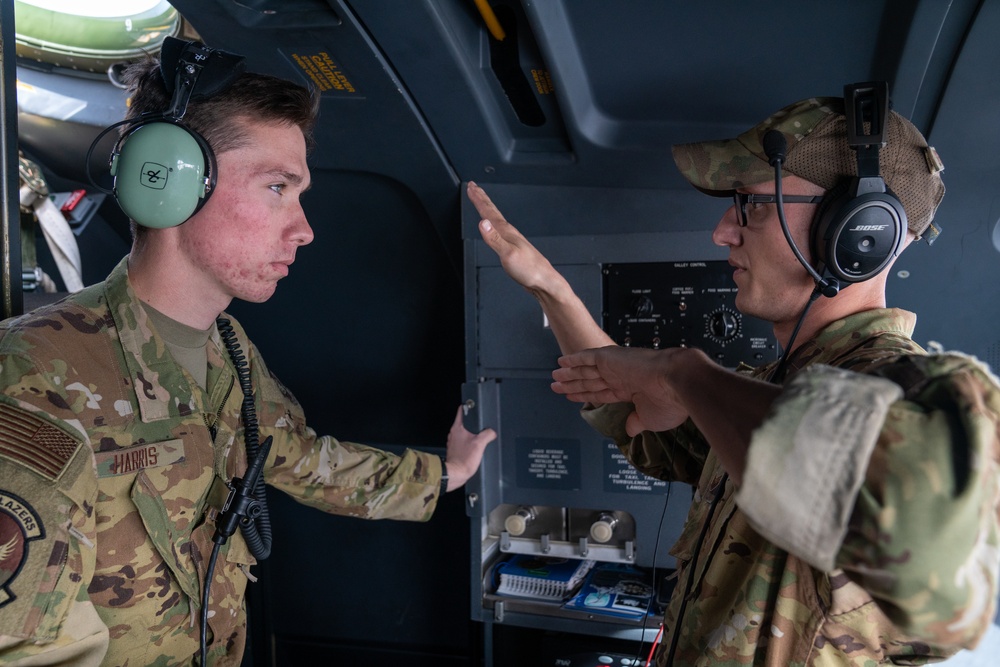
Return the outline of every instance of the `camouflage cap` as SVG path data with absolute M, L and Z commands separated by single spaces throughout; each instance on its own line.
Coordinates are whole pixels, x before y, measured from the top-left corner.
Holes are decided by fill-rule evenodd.
M 857 156 L 848 144 L 843 98 L 822 97 L 806 99 L 787 106 L 734 139 L 682 144 L 672 147 L 673 157 L 680 171 L 695 187 L 712 196 L 729 196 L 737 188 L 773 181 L 774 169 L 768 162 L 762 143 L 764 134 L 773 129 L 782 132 L 788 142 L 784 170 L 829 190 L 839 183 L 857 176 Z M 907 214 L 909 229 L 919 237 L 927 231 L 946 190 L 939 174 L 944 168 L 938 155 L 912 123 L 896 112 L 891 110 L 886 135 L 886 144 L 879 152 L 880 173 L 887 186 L 901 202 Z M 938 229 L 934 226 L 928 234 L 928 241 L 937 235 Z

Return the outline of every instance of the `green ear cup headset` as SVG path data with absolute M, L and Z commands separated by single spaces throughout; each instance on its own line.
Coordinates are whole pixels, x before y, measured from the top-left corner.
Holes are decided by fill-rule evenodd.
M 206 142 L 189 129 L 167 121 L 153 121 L 138 125 L 122 136 L 124 140 L 112 155 L 110 172 L 115 177 L 113 192 L 122 210 L 138 224 L 152 228 L 164 228 L 176 226 L 186 221 L 206 202 L 215 185 L 216 167 L 214 156 Z
M 182 224 L 198 211 L 208 199 L 216 185 L 217 167 L 214 153 L 203 137 L 182 122 L 190 101 L 210 97 L 224 89 L 245 70 L 245 57 L 168 37 L 162 45 L 160 69 L 167 92 L 172 94 L 171 106 L 161 114 L 146 114 L 139 118 L 119 122 L 105 129 L 92 144 L 89 153 L 106 133 L 123 125 L 130 126 L 117 141 L 110 157 L 110 172 L 114 179 L 112 189 L 99 188 L 115 197 L 125 214 L 141 226 L 152 228 L 167 228 Z

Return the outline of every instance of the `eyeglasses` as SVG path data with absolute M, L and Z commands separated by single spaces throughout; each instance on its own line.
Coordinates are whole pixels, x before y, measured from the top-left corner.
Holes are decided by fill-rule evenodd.
M 766 204 L 775 203 L 777 199 L 776 195 L 758 194 L 745 193 L 734 191 L 734 202 L 739 218 L 739 223 L 741 227 L 746 227 L 748 223 L 746 208 L 746 204 Z M 794 203 L 817 204 L 823 200 L 823 196 L 782 195 L 783 203 Z

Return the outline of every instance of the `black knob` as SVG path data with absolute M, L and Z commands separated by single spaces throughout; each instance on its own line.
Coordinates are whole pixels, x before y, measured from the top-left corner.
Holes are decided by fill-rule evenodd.
M 728 310 L 720 310 L 710 315 L 708 325 L 710 335 L 721 341 L 726 341 L 730 340 L 736 336 L 739 330 L 739 315 Z
M 633 302 L 632 307 L 635 316 L 639 318 L 649 317 L 652 315 L 654 308 L 654 304 L 651 298 L 645 295 L 637 297 Z

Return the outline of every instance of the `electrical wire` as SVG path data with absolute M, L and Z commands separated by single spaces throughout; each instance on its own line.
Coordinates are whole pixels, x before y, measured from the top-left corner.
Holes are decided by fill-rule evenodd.
M 725 485 L 728 479 L 728 473 L 724 473 L 717 488 L 717 492 L 711 503 L 708 513 L 703 523 L 702 528 L 696 543 L 697 547 L 693 552 L 691 561 L 689 565 L 689 574 L 681 602 L 681 606 L 676 617 L 675 626 L 672 630 L 670 646 L 666 665 L 672 666 L 679 639 L 681 626 L 689 597 L 693 586 L 698 559 L 698 555 L 703 544 L 713 516 L 718 504 L 725 492 Z
M 473 0 L 484 21 L 489 31 L 493 38 L 499 41 L 503 41 L 506 36 L 505 31 L 496 16 L 487 0 Z
M 208 565 L 206 576 L 206 581 L 203 592 L 201 615 L 200 640 L 200 667 L 206 667 L 207 663 L 207 636 L 208 614 L 211 584 L 214 574 L 214 570 L 221 547 L 221 543 L 215 543 L 212 550 Z
M 243 354 L 230 321 L 224 318 L 218 318 L 216 323 L 221 337 L 229 353 L 234 365 L 244 398 L 241 408 L 244 424 L 244 437 L 248 462 L 255 460 L 259 450 L 259 430 L 248 364 Z M 256 559 L 263 560 L 269 556 L 272 542 L 272 534 L 269 514 L 266 503 L 266 485 L 262 474 L 257 479 L 254 488 L 254 495 L 261 507 L 260 515 L 252 521 L 241 521 L 240 526 L 249 549 Z
M 790 337 L 786 345 L 779 363 L 769 381 L 780 385 L 785 375 L 787 362 L 800 329 L 813 303 L 832 286 L 823 280 L 813 269 L 810 273 L 814 277 L 815 287 L 801 313 Z M 809 270 L 809 266 L 799 250 L 791 234 L 783 208 L 783 196 L 781 159 L 775 161 L 774 167 L 775 175 L 775 195 L 777 212 L 781 228 L 786 240 L 799 262 Z M 837 293 L 836 289 L 833 294 Z
M 660 539 L 673 484 L 672 482 L 668 482 L 664 505 L 661 511 L 661 516 L 655 538 L 652 560 L 653 564 L 652 579 L 653 588 L 651 594 L 653 601 L 656 597 L 656 568 L 657 556 L 659 549 Z M 647 613 L 643 618 L 640 634 L 640 642 L 636 654 L 635 665 L 640 663 L 645 641 L 646 625 L 649 617 L 648 608 Z M 663 632 L 663 625 L 661 621 L 659 632 L 654 640 L 651 648 L 650 657 L 655 649 L 656 644 Z
M 217 329 L 234 365 L 243 396 L 241 407 L 248 467 L 247 474 L 254 470 L 253 479 L 248 480 L 253 486 L 250 492 L 253 507 L 248 516 L 239 511 L 239 525 L 251 554 L 259 561 L 269 557 L 272 541 L 271 525 L 266 502 L 266 489 L 262 470 L 264 461 L 257 461 L 260 456 L 266 457 L 270 447 L 271 437 L 266 438 L 262 447 L 259 442 L 259 430 L 248 364 L 243 354 L 230 320 L 221 317 L 216 320 Z M 212 552 L 209 559 L 203 591 L 200 636 L 200 666 L 206 667 L 207 653 L 207 624 L 210 593 L 215 568 L 220 549 L 235 528 L 232 524 L 229 530 L 222 534 L 223 515 L 229 510 L 229 500 L 217 519 L 217 525 Z
M 658 633 L 654 639 L 645 663 L 645 667 L 649 667 L 652 662 L 655 652 L 655 650 L 663 633 L 663 624 L 661 623 Z

